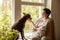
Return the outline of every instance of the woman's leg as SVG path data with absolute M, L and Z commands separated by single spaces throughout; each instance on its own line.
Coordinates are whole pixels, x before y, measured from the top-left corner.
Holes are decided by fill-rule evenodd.
M 42 40 L 47 40 L 46 36 L 42 36 L 41 39 Z
M 39 37 L 36 37 L 32 38 L 32 40 L 41 40 L 41 38 Z

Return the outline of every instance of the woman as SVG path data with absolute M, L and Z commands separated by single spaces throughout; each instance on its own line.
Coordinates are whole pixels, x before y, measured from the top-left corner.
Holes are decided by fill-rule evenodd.
M 43 9 L 42 17 L 37 20 L 35 24 L 32 20 L 29 19 L 29 21 L 33 24 L 34 28 L 33 27 L 34 30 L 31 37 L 30 36 L 31 40 L 54 40 L 53 37 L 54 35 L 51 34 L 55 31 L 53 31 L 54 23 L 52 19 L 50 18 L 49 17 L 50 13 L 51 13 L 50 9 L 46 8 Z

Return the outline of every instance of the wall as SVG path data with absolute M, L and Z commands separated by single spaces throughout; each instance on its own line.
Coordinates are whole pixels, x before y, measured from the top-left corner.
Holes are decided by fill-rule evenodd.
M 51 5 L 52 9 L 52 18 L 54 19 L 55 25 L 55 36 L 56 40 L 60 40 L 60 0 L 52 0 L 52 7 Z
M 56 40 L 60 40 L 60 0 L 47 0 L 47 6 L 46 7 L 50 9 L 51 9 L 52 13 L 50 17 L 54 19 L 55 27 L 55 38 Z

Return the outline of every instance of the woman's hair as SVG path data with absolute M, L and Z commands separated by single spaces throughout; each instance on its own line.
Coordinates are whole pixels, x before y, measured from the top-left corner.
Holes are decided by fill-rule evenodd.
M 47 15 L 48 13 L 48 17 L 50 15 L 51 11 L 50 9 L 46 8 L 42 9 L 46 12 Z

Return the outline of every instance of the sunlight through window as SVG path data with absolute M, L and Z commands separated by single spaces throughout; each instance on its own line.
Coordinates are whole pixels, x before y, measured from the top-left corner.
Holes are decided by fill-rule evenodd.
M 0 0 L 0 7 L 2 3 L 2 0 Z

